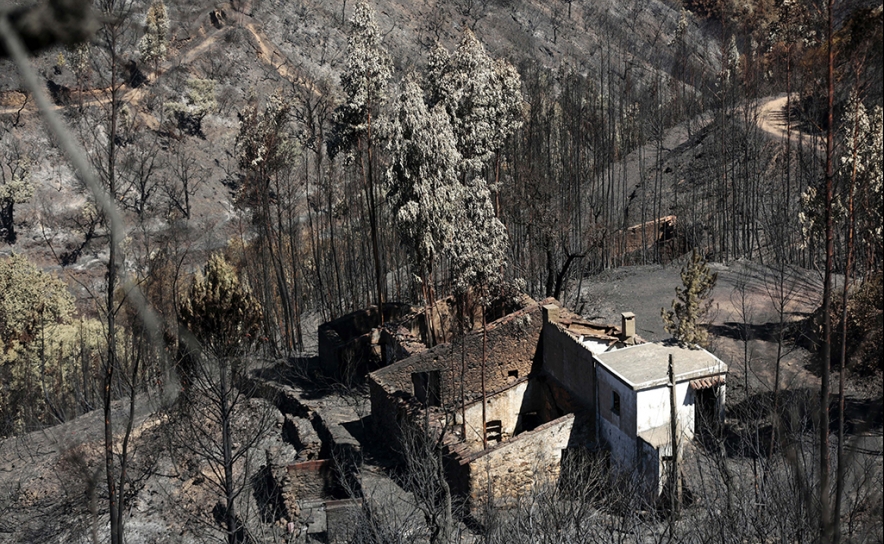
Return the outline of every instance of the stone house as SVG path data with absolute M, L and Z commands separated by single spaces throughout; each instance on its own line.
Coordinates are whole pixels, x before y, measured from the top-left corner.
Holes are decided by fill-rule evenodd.
M 650 499 L 656 499 L 662 489 L 671 440 L 669 429 L 668 356 L 675 359 L 679 427 L 685 438 L 690 438 L 695 428 L 695 404 L 700 403 L 708 416 L 717 418 L 723 413 L 725 364 L 704 350 L 691 350 L 668 344 L 646 343 L 635 334 L 635 316 L 624 312 L 620 327 L 588 322 L 560 307 L 554 299 L 528 305 L 487 325 L 487 332 L 473 331 L 449 343 L 441 344 L 369 374 L 373 423 L 376 432 L 399 441 L 403 425 L 431 422 L 432 432 L 443 432 L 447 475 L 452 491 L 465 498 L 471 508 L 490 498 L 500 505 L 515 499 L 543 479 L 557 481 L 564 456 L 572 449 L 610 452 L 611 470 L 637 473 Z
M 436 302 L 430 313 L 430 320 L 424 307 L 400 303 L 384 303 L 382 307 L 383 315 L 379 315 L 377 306 L 355 311 L 320 325 L 318 332 L 319 369 L 326 377 L 347 382 L 359 381 L 368 373 L 425 350 L 429 333 L 428 322 L 432 323 L 432 331 L 441 342 L 459 335 L 459 322 L 456 316 L 457 311 L 455 297 L 446 297 Z M 489 310 L 489 315 L 498 317 L 512 312 L 534 302 L 530 297 L 523 296 L 510 300 L 500 301 Z M 477 329 L 481 323 L 481 316 L 477 308 L 473 308 L 473 314 L 468 319 L 468 329 Z

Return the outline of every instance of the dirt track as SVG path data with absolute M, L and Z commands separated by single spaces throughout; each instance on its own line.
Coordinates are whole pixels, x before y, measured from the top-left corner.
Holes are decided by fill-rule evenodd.
M 793 122 L 793 127 L 790 133 L 787 128 L 785 109 L 788 102 L 788 96 L 784 94 L 764 98 L 759 101 L 757 125 L 765 132 L 771 136 L 784 140 L 790 137 L 792 143 L 797 145 L 802 141 L 806 141 L 812 137 L 795 127 Z
M 237 13 L 236 18 L 241 26 L 249 31 L 258 47 L 258 58 L 272 67 L 281 77 L 314 93 L 320 94 L 313 84 L 297 74 L 291 67 L 291 63 L 284 53 L 269 39 L 259 27 L 257 22 L 249 16 Z M 219 38 L 230 26 L 219 31 L 204 35 L 203 39 L 179 56 L 168 59 L 164 64 L 163 70 L 167 70 L 177 63 L 188 65 L 197 59 L 219 41 Z M 93 106 L 106 103 L 111 99 L 105 89 L 90 89 L 78 92 L 74 91 L 69 105 L 55 105 L 56 110 L 74 106 Z M 137 105 L 147 93 L 146 87 L 129 88 L 122 96 L 122 102 Z M 139 117 L 152 129 L 156 129 L 158 124 L 156 117 L 140 113 Z M 0 107 L 0 115 L 17 113 L 22 110 L 20 105 Z M 35 108 L 35 102 L 29 101 L 25 104 L 24 111 L 32 112 Z M 156 78 L 156 74 L 150 74 L 147 79 L 152 80 Z

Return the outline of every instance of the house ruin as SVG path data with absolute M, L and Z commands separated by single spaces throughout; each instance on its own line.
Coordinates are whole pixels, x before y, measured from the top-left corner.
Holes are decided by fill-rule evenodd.
M 425 350 L 431 333 L 438 342 L 444 342 L 459 335 L 461 331 L 454 297 L 446 297 L 436 302 L 430 309 L 401 303 L 383 303 L 381 317 L 376 306 L 352 312 L 320 325 L 318 332 L 319 354 L 319 370 L 328 378 L 350 382 L 362 378 L 368 373 Z M 498 300 L 488 310 L 487 316 L 502 316 L 534 302 L 527 295 L 508 300 Z M 471 315 L 467 316 L 465 325 L 467 330 L 473 330 L 479 327 L 482 321 L 479 306 L 474 306 Z
M 680 448 L 701 427 L 722 417 L 727 366 L 706 350 L 684 348 L 672 343 L 646 343 L 635 332 L 635 315 L 624 312 L 620 326 L 590 323 L 560 307 L 553 298 L 529 305 L 488 324 L 485 334 L 480 330 L 415 354 L 368 375 L 374 431 L 398 441 L 406 425 L 428 426 L 443 437 L 447 478 L 451 488 L 473 508 L 489 499 L 502 506 L 538 483 L 539 475 L 554 482 L 561 472 L 562 460 L 572 450 L 609 452 L 611 470 L 636 475 L 649 500 L 655 500 L 664 488 L 673 442 Z M 673 357 L 677 436 L 673 439 L 670 414 L 671 383 L 668 376 L 669 356 Z

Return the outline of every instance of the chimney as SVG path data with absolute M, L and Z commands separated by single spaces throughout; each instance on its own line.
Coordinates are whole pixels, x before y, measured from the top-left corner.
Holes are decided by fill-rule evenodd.
M 555 323 L 559 322 L 559 313 L 560 309 L 558 306 L 550 304 L 551 305 L 544 305 L 542 309 L 543 317 L 544 322 Z
M 635 344 L 635 314 L 632 312 L 623 312 L 621 315 L 621 340 L 627 344 Z

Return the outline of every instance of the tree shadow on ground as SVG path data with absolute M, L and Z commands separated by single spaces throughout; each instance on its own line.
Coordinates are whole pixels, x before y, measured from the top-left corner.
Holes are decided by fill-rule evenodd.
M 299 391 L 299 396 L 306 400 L 320 400 L 331 395 L 346 396 L 362 395 L 366 394 L 366 383 L 364 379 L 355 380 L 351 383 L 343 383 L 324 376 L 320 370 L 319 357 L 292 357 L 271 367 L 262 368 L 252 371 L 253 376 L 259 379 L 273 381 L 285 386 L 296 387 Z
M 802 321 L 789 321 L 782 324 L 778 322 L 754 323 L 727 322 L 720 324 L 710 324 L 706 326 L 708 332 L 717 336 L 740 341 L 748 341 L 757 340 L 771 342 L 778 342 L 781 333 L 783 341 L 787 343 L 795 343 L 807 347 L 802 343 Z
M 723 446 L 728 457 L 747 458 L 769 457 L 774 429 L 774 421 L 778 421 L 778 440 L 774 441 L 773 450 L 775 454 L 792 437 L 815 432 L 819 409 L 819 391 L 809 388 L 799 388 L 780 391 L 776 410 L 778 419 L 774 420 L 774 396 L 772 391 L 757 393 L 728 408 L 727 423 L 717 431 L 699 431 L 695 440 L 709 453 L 720 452 Z M 870 431 L 880 431 L 884 426 L 884 400 L 845 397 L 845 435 L 857 436 Z M 839 406 L 837 396 L 833 394 L 830 398 L 829 412 L 830 418 L 829 422 L 830 432 L 837 433 L 839 424 Z

